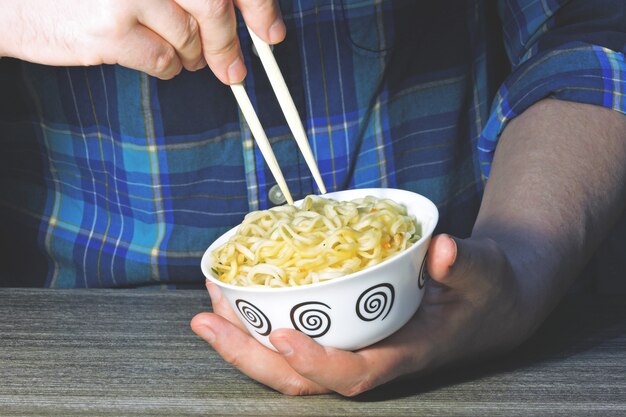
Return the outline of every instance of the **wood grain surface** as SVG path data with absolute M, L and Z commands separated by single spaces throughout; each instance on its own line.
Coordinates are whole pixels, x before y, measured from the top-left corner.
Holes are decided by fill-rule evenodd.
M 221 360 L 219 356 L 190 330 L 189 321 L 197 312 L 211 310 L 205 291 L 73 290 L 0 289 L 0 416 L 130 416 L 141 415 L 164 416 L 188 415 L 347 416 L 457 416 L 626 416 L 626 303 L 622 297 L 600 296 L 594 298 L 572 297 L 565 299 L 534 337 L 515 352 L 468 367 L 451 369 L 411 381 L 397 382 L 355 398 L 327 395 L 300 398 L 281 395 L 249 379 Z

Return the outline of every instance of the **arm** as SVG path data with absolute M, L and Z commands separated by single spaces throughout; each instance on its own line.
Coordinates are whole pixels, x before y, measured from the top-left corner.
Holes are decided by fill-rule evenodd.
M 524 0 L 500 2 L 501 17 L 513 69 L 496 95 L 490 117 L 483 127 L 478 143 L 481 168 L 489 178 L 472 237 L 463 240 L 441 235 L 432 239 L 428 257 L 430 280 L 419 311 L 405 327 L 383 342 L 354 353 L 323 348 L 296 331 L 276 330 L 270 338 L 280 355 L 260 347 L 244 331 L 216 288 L 209 286 L 215 314 L 202 313 L 192 320 L 192 328 L 230 362 L 250 376 L 284 393 L 302 394 L 332 391 L 351 396 L 401 376 L 420 374 L 441 366 L 509 350 L 529 337 L 561 297 L 624 207 L 626 175 L 626 122 L 624 101 L 620 99 L 621 83 L 624 78 L 623 51 L 624 34 L 623 3 L 617 0 L 556 2 L 546 5 Z M 618 112 L 596 106 L 543 99 L 547 97 L 611 107 Z
M 614 111 L 588 105 L 545 100 L 531 107 L 508 125 L 503 132 L 478 218 L 471 238 L 462 240 L 440 235 L 433 239 L 428 256 L 429 272 L 432 278 L 419 311 L 405 327 L 389 338 L 373 346 L 354 352 L 323 348 L 304 335 L 292 330 L 276 330 L 270 338 L 280 353 L 275 353 L 263 347 L 247 335 L 215 286 L 209 286 L 215 313 L 201 313 L 192 320 L 192 329 L 207 341 L 228 361 L 253 378 L 286 394 L 306 394 L 335 391 L 344 395 L 355 395 L 398 377 L 423 373 L 443 365 L 510 349 L 528 338 L 555 305 L 625 206 L 626 190 L 626 117 Z
M 117 64 L 139 70 L 164 79 L 172 78 L 184 68 L 193 71 L 208 66 L 223 83 L 240 82 L 246 74 L 236 30 L 235 4 L 252 30 L 266 42 L 275 43 L 282 41 L 285 35 L 285 29 L 276 0 L 213 0 L 209 1 L 191 0 L 155 0 L 136 2 L 123 0 L 89 1 L 64 0 L 52 2 L 43 0 L 11 0 L 3 2 L 0 14 L 0 55 L 48 65 L 84 65 Z
M 535 323 L 543 319 L 576 277 L 624 209 L 626 194 L 626 116 L 612 110 L 596 106 L 552 100 L 545 100 L 536 104 L 510 123 L 504 131 L 499 143 L 478 218 L 473 231 L 473 237 L 491 237 L 504 250 L 519 281 L 523 304 L 535 313 Z

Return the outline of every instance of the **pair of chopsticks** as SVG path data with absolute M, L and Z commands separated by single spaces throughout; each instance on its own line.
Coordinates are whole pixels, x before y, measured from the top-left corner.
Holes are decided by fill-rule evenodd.
M 251 37 L 260 59 L 291 131 L 321 193 L 325 194 L 326 190 L 317 165 L 309 144 L 305 131 L 296 108 L 274 56 L 269 45 L 257 36 L 248 28 Z M 233 93 L 256 142 L 269 168 L 288 203 L 292 206 L 293 200 L 281 170 L 277 162 L 268 139 L 247 94 L 243 83 L 231 84 Z

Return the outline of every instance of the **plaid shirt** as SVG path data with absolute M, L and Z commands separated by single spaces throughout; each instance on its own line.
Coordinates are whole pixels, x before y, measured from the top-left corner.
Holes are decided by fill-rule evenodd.
M 367 187 L 396 187 L 415 191 L 432 199 L 441 211 L 439 230 L 466 237 L 471 231 L 498 138 L 508 121 L 542 98 L 550 97 L 605 106 L 626 113 L 625 17 L 623 0 L 607 1 L 514 0 L 504 1 L 384 1 L 297 0 L 280 2 L 289 35 L 273 50 L 296 103 L 328 190 Z M 4 59 L 0 61 L 0 254 L 0 285 L 67 287 L 189 286 L 203 283 L 198 261 L 206 247 L 221 233 L 240 222 L 247 212 L 272 206 L 267 194 L 275 183 L 229 90 L 207 70 L 184 73 L 167 82 L 116 65 L 81 68 L 49 67 Z M 249 70 L 245 84 L 295 199 L 316 192 L 315 184 L 293 139 L 245 30 L 239 30 L 241 44 Z

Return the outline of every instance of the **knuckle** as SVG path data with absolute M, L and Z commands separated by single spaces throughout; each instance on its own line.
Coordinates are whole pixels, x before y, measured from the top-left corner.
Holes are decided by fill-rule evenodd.
M 306 377 L 310 377 L 315 375 L 319 370 L 319 367 L 317 366 L 313 363 L 309 361 L 303 361 L 301 360 L 296 362 L 298 363 L 295 366 L 299 374 L 300 374 Z
M 220 18 L 229 13 L 231 9 L 232 5 L 232 0 L 211 0 L 206 2 L 206 6 L 205 11 L 207 18 Z
M 273 0 L 256 0 L 251 2 L 252 9 L 253 7 L 257 13 L 266 16 L 273 16 L 276 12 L 276 6 Z
M 223 44 L 209 44 L 205 45 L 205 49 L 208 56 L 227 56 L 231 54 L 235 55 L 238 45 L 234 38 Z
M 126 35 L 134 24 L 134 20 L 118 2 L 114 0 L 103 1 L 100 7 L 99 13 L 94 15 L 95 20 L 91 26 L 91 32 L 95 37 L 113 39 L 119 39 Z
M 154 67 L 155 72 L 160 73 L 166 72 L 170 68 L 173 63 L 175 57 L 175 53 L 173 49 L 167 48 L 162 52 L 158 54 L 155 60 Z
M 219 353 L 223 360 L 238 369 L 240 369 L 242 363 L 240 355 L 236 352 L 232 350 L 228 349 L 221 349 L 220 348 Z
M 275 4 L 275 0 L 245 0 L 247 1 L 243 2 L 243 6 L 257 10 L 269 10 L 274 8 Z
M 199 25 L 196 19 L 192 16 L 188 15 L 186 23 L 183 30 L 180 43 L 177 47 L 177 49 L 183 49 L 192 45 L 198 39 L 199 33 Z
M 163 51 L 159 53 L 154 61 L 153 71 L 157 76 L 166 78 L 170 78 L 178 73 L 178 71 L 173 71 L 175 65 L 177 61 L 177 56 L 175 50 L 172 48 L 168 48 Z
M 377 384 L 369 377 L 367 377 L 357 382 L 353 385 L 349 386 L 345 389 L 338 391 L 341 395 L 348 397 L 353 397 L 357 395 L 361 394 L 374 388 Z
M 297 378 L 286 378 L 280 383 L 276 389 L 281 393 L 285 395 L 296 396 L 303 396 L 317 393 L 306 382 L 301 379 Z

